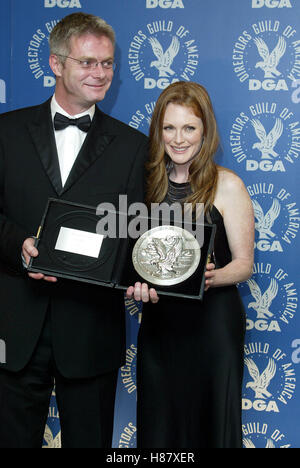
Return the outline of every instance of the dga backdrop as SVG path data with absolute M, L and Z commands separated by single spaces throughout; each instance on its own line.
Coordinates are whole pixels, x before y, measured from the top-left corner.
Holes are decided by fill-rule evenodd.
M 256 227 L 255 260 L 253 278 L 239 286 L 247 313 L 247 325 L 243 398 L 243 440 L 245 448 L 259 448 L 300 447 L 300 325 L 298 308 L 299 276 L 299 207 L 300 99 L 300 0 L 13 0 L 1 0 L 0 5 L 0 112 L 40 103 L 53 93 L 55 81 L 48 65 L 48 36 L 55 24 L 65 15 L 82 10 L 102 17 L 113 26 L 117 33 L 116 72 L 112 88 L 100 108 L 147 135 L 154 104 L 162 89 L 176 80 L 195 81 L 204 85 L 211 95 L 218 122 L 222 145 L 217 159 L 220 164 L 232 169 L 243 179 L 254 204 Z M 126 365 L 120 370 L 115 416 L 114 447 L 133 448 L 136 442 L 136 338 L 141 316 L 141 307 L 132 300 L 125 304 L 128 329 Z M 44 447 L 60 447 L 60 433 L 59 418 L 54 393 L 51 402 L 44 443 Z M 169 53 L 169 67 L 162 67 L 158 51 L 163 54 Z

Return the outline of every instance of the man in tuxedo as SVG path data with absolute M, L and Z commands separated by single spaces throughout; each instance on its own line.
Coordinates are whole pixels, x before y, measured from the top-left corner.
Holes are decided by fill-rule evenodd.
M 109 202 L 117 206 L 120 193 L 128 196 L 128 204 L 143 200 L 143 177 L 147 148 L 147 138 L 142 134 L 101 112 L 95 104 L 104 99 L 113 79 L 115 38 L 112 28 L 99 17 L 82 13 L 74 13 L 61 20 L 52 31 L 50 38 L 50 66 L 56 76 L 55 95 L 43 104 L 0 115 L 0 341 L 5 344 L 6 362 L 0 364 L 0 448 L 41 448 L 51 393 L 55 384 L 62 434 L 62 446 L 67 448 L 86 447 L 111 447 L 115 393 L 118 369 L 123 364 L 125 355 L 125 325 L 123 293 L 99 286 L 65 280 L 37 273 L 28 273 L 24 267 L 38 252 L 34 245 L 34 239 L 49 197 L 97 207 L 101 202 Z

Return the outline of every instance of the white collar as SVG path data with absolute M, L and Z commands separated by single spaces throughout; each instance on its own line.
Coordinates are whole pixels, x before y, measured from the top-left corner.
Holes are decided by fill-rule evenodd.
M 87 110 L 79 114 L 73 115 L 68 114 L 57 102 L 54 94 L 51 100 L 51 110 L 52 118 L 53 120 L 56 113 L 57 112 L 58 112 L 65 116 L 72 119 L 81 117 L 81 116 L 85 115 L 89 115 L 92 121 L 95 111 L 95 105 L 93 105 Z

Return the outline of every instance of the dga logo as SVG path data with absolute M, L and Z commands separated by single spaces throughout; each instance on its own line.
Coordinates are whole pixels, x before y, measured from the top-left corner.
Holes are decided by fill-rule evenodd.
M 278 429 L 269 428 L 269 424 L 265 423 L 255 422 L 249 422 L 242 425 L 243 440 L 243 444 L 244 448 L 291 448 L 291 444 L 286 441 L 286 436 Z
M 248 410 L 252 409 L 259 412 L 269 412 L 279 413 L 282 406 L 286 406 L 293 397 L 296 389 L 296 375 L 292 363 L 287 361 L 287 354 L 280 348 L 273 349 L 269 343 L 253 342 L 245 345 L 245 368 L 243 398 L 243 410 Z
M 6 101 L 6 84 L 4 80 L 0 79 L 0 103 L 4 103 L 5 105 Z
M 79 0 L 44 0 L 44 4 L 45 8 L 51 8 L 56 6 L 60 8 L 82 8 Z
M 171 9 L 180 8 L 184 8 L 183 0 L 146 0 L 146 7 L 147 9 L 160 7 L 161 8 L 166 9 L 173 8 Z
M 255 263 L 253 269 L 253 276 L 248 281 L 241 284 L 239 288 L 245 304 L 247 312 L 247 330 L 256 330 L 260 332 L 281 332 L 283 326 L 288 326 L 294 318 L 297 311 L 298 299 L 297 289 L 294 282 L 291 281 L 288 274 L 281 268 L 275 268 L 269 263 Z
M 261 8 L 265 6 L 268 8 L 292 8 L 291 1 L 292 0 L 252 0 L 252 8 Z
M 299 210 L 290 193 L 284 188 L 277 189 L 273 184 L 261 183 L 257 183 L 246 187 L 252 199 L 254 210 L 256 235 L 255 238 L 255 247 L 259 250 L 265 252 L 283 252 L 285 247 L 290 246 L 298 234 L 300 218 Z
M 165 88 L 170 84 L 181 80 L 190 81 L 194 76 L 197 70 L 199 59 L 198 47 L 195 41 L 190 35 L 190 31 L 183 25 L 175 25 L 173 21 L 159 20 L 147 24 L 144 29 L 140 29 L 131 41 L 128 53 L 129 67 L 132 75 L 137 82 L 143 80 L 144 89 Z
M 125 426 L 120 436 L 119 442 L 118 444 L 118 448 L 135 448 L 136 446 L 136 433 L 137 429 L 135 425 L 131 422 L 129 422 L 127 426 Z
M 42 79 L 44 87 L 51 87 L 55 85 L 55 79 L 50 68 L 49 63 L 49 36 L 52 30 L 59 21 L 60 20 L 53 20 L 45 23 L 42 27 L 37 29 L 33 35 L 29 43 L 27 50 L 27 59 L 30 70 L 35 80 Z
M 149 127 L 151 122 L 152 115 L 155 105 L 156 101 L 151 101 L 153 102 L 148 103 L 142 108 L 138 109 L 131 117 L 129 124 L 132 127 L 139 130 L 145 134 L 148 135 L 149 131 Z
M 126 359 L 125 364 L 120 370 L 120 375 L 121 381 L 124 387 L 128 394 L 135 394 L 136 390 L 136 364 L 137 348 L 133 343 L 126 351 Z
M 292 111 L 274 102 L 261 102 L 250 106 L 246 112 L 241 112 L 236 118 L 232 126 L 230 133 L 230 141 L 231 151 L 234 158 L 239 164 L 245 164 L 245 171 L 280 172 L 286 172 L 286 168 L 294 163 L 298 159 L 300 151 L 299 137 L 300 135 L 300 124 Z
M 282 25 L 279 21 L 265 20 L 251 25 L 248 29 L 244 30 L 235 43 L 233 51 L 233 68 L 236 75 L 241 83 L 247 82 L 250 91 L 256 91 L 262 89 L 266 91 L 288 91 L 291 84 L 300 74 L 299 54 L 300 40 L 297 40 L 297 31 L 292 25 Z

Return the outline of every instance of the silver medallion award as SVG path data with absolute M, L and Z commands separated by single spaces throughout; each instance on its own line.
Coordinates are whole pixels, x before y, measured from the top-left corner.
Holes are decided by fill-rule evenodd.
M 201 251 L 199 243 L 196 239 L 188 230 L 175 226 L 159 226 L 146 232 L 139 238 L 134 247 L 132 253 L 132 259 L 135 270 L 146 281 L 155 285 L 168 286 L 179 284 L 191 277 L 198 267 L 201 259 Z
M 40 273 L 65 279 L 84 282 L 125 291 L 137 282 L 145 282 L 156 289 L 157 293 L 161 295 L 202 300 L 205 289 L 205 277 L 206 265 L 213 250 L 216 228 L 215 224 L 185 222 L 181 221 L 171 225 L 173 219 L 166 221 L 161 217 L 131 216 L 124 216 L 124 212 L 106 211 L 99 213 L 92 207 L 59 199 L 49 198 L 34 242 L 39 251 L 38 257 L 32 257 L 27 272 Z M 112 223 L 111 236 L 107 230 L 107 212 Z

